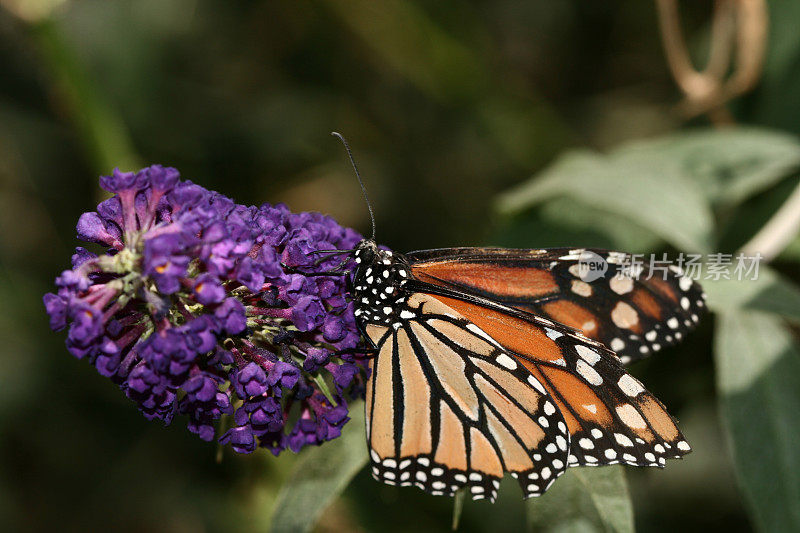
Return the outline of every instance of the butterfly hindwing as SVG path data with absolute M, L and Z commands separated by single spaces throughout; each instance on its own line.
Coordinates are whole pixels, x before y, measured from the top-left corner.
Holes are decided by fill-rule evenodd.
M 579 330 L 610 348 L 626 362 L 640 359 L 651 353 L 678 342 L 694 327 L 705 306 L 704 295 L 700 287 L 675 266 L 654 271 L 646 264 L 637 263 L 629 254 L 599 250 L 573 249 L 517 250 L 486 248 L 456 248 L 415 252 L 408 255 L 414 276 L 425 282 L 471 293 L 503 303 L 511 307 L 545 317 Z M 586 270 L 593 260 L 599 260 L 604 270 L 592 272 Z
M 379 353 L 372 362 L 372 372 L 367 391 L 367 437 L 371 456 L 373 477 L 390 484 L 414 485 L 434 494 L 451 494 L 467 486 L 473 498 L 495 499 L 500 480 L 507 471 L 517 478 L 526 497 L 542 494 L 567 467 L 569 437 L 563 417 L 543 385 L 498 344 L 462 316 L 432 295 L 417 293 L 408 297 L 403 321 L 397 326 L 367 326 L 367 333 L 376 345 Z

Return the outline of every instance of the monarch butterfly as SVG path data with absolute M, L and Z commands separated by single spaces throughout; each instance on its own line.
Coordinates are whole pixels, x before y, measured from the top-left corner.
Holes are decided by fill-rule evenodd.
M 679 458 L 691 449 L 663 405 L 625 370 L 622 362 L 637 359 L 679 340 L 696 324 L 705 300 L 700 287 L 675 267 L 662 279 L 626 269 L 627 255 L 616 252 L 566 249 L 522 250 L 491 248 L 461 248 L 430 250 L 403 255 L 379 248 L 375 242 L 373 221 L 373 238 L 364 239 L 352 253 L 356 266 L 350 280 L 357 324 L 374 349 L 366 391 L 366 432 L 373 477 L 387 484 L 418 487 L 434 495 L 452 495 L 467 486 L 473 499 L 495 499 L 501 478 L 507 472 L 517 479 L 526 498 L 543 494 L 568 467 L 622 464 L 662 467 L 668 458 Z M 585 258 L 602 258 L 608 269 L 590 284 L 581 277 Z

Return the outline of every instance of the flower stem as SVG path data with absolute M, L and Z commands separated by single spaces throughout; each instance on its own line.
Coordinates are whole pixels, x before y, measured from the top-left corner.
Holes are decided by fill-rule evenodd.
M 124 168 L 137 168 L 141 166 L 122 119 L 105 98 L 85 66 L 81 62 L 70 43 L 64 36 L 57 20 L 52 17 L 46 17 L 31 24 L 32 33 L 39 46 L 41 57 L 52 78 L 52 89 L 55 98 L 68 113 L 76 128 L 89 158 L 96 172 L 105 173 L 117 166 Z

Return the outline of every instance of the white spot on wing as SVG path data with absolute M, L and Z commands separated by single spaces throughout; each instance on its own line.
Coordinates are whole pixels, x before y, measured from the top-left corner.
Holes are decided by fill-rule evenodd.
M 552 340 L 555 340 L 564 335 L 562 333 L 555 330 L 549 328 L 545 328 L 546 335 Z
M 529 375 L 527 379 L 528 383 L 532 386 L 539 392 L 542 394 L 546 394 L 546 392 L 544 388 L 540 382 L 534 376 L 530 375 Z
M 466 328 L 473 333 L 490 342 L 495 346 L 499 346 L 499 344 L 479 327 L 472 323 L 466 324 Z
M 591 384 L 597 386 L 601 385 L 603 383 L 603 379 L 598 372 L 584 361 L 581 359 L 577 361 L 576 368 L 579 374 L 587 381 Z
M 627 447 L 633 447 L 633 443 L 628 437 L 624 435 L 619 433 L 615 433 L 614 436 L 616 442 L 622 446 Z
M 640 393 L 644 392 L 644 388 L 640 382 L 628 374 L 624 374 L 619 380 L 618 383 L 619 388 L 627 395 L 631 397 L 635 397 Z
M 620 419 L 628 426 L 634 429 L 644 429 L 647 427 L 645 421 L 636 409 L 630 404 L 624 404 L 616 407 L 616 412 Z
M 591 297 L 593 291 L 589 284 L 579 279 L 576 279 L 571 281 L 571 291 L 576 294 L 580 296 L 587 297 Z
M 625 302 L 618 302 L 611 312 L 611 318 L 615 325 L 621 328 L 626 329 L 636 325 L 640 321 L 637 313 L 630 305 Z
M 511 370 L 515 370 L 517 367 L 517 363 L 510 357 L 504 353 L 499 354 L 495 360 L 501 365 Z
M 585 346 L 581 345 L 577 345 L 575 348 L 581 358 L 583 359 L 591 365 L 595 365 L 601 358 L 600 354 L 594 350 Z
M 622 295 L 632 291 L 633 287 L 633 281 L 630 277 L 626 277 L 614 276 L 609 281 L 609 285 L 612 290 L 617 294 Z

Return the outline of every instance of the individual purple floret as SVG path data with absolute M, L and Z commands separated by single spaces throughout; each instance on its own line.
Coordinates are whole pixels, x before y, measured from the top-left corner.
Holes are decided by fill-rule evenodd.
M 363 394 L 366 363 L 343 275 L 307 276 L 335 269 L 342 257 L 314 254 L 318 250 L 353 249 L 362 236 L 317 213 L 291 213 L 285 205 L 242 206 L 224 196 L 187 181 L 180 182 L 177 170 L 155 165 L 137 172 L 115 172 L 100 179 L 101 186 L 115 195 L 80 217 L 76 230 L 80 239 L 106 248 L 99 255 L 79 246 L 72 258 L 73 267 L 56 278 L 57 292 L 43 296 L 52 329 L 68 328 L 66 346 L 74 356 L 88 360 L 103 375 L 114 381 L 148 418 L 170 423 L 176 415 L 187 417 L 189 429 L 203 440 L 212 440 L 220 431 L 219 441 L 244 454 L 263 446 L 276 454 L 337 438 L 348 419 L 348 404 Z

